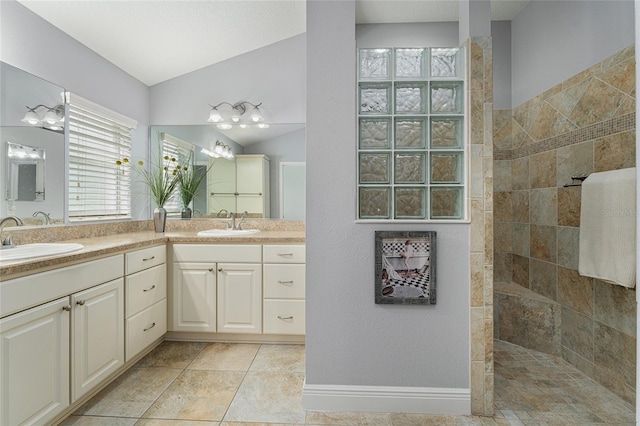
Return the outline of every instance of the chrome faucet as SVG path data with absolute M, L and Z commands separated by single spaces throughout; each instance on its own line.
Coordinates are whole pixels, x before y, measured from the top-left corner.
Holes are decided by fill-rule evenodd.
M 48 214 L 41 211 L 37 211 L 31 216 L 36 217 L 41 214 L 43 217 L 43 225 L 50 225 L 51 223 L 50 213 Z
M 240 230 L 242 229 L 241 226 L 244 222 L 248 213 L 247 211 L 244 211 L 242 214 L 241 218 L 235 229 Z
M 234 212 L 230 212 L 227 214 L 227 218 L 231 218 L 231 221 L 227 223 L 227 229 L 231 229 L 235 230 L 236 229 L 235 214 Z
M 2 231 L 6 225 L 6 221 L 13 220 L 17 226 L 24 226 L 24 222 L 19 217 L 13 216 L 8 216 L 0 221 L 0 237 L 1 243 L 0 248 L 11 248 L 16 246 L 11 235 L 7 236 L 5 239 L 1 239 Z
M 228 218 L 228 212 L 229 214 L 228 210 L 224 209 L 222 209 L 218 211 L 216 215 L 217 218 L 224 217 L 222 216 L 221 216 L 223 212 L 227 215 Z

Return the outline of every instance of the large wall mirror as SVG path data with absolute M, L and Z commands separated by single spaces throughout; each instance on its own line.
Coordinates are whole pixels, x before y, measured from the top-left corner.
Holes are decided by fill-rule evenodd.
M 300 186 L 300 176 L 305 176 L 305 166 L 306 144 L 304 123 L 272 124 L 268 129 L 235 129 L 224 131 L 208 125 L 192 125 L 150 126 L 151 152 L 157 152 L 167 135 L 194 146 L 196 170 L 208 171 L 208 176 L 201 184 L 193 202 L 193 217 L 225 217 L 228 211 L 248 211 L 251 216 L 269 218 L 297 220 L 304 220 L 305 202 L 304 185 Z M 241 190 L 222 189 L 226 187 L 243 188 L 255 183 L 261 178 L 254 173 L 254 166 L 250 165 L 252 171 L 243 172 L 246 163 L 258 164 L 255 160 L 261 156 L 268 158 L 268 172 L 264 179 L 268 181 L 267 199 L 261 204 L 266 211 L 261 212 L 256 200 L 241 201 L 231 200 L 231 195 L 225 200 L 225 194 L 232 194 Z M 216 142 L 226 145 L 233 153 L 236 159 L 214 158 L 206 153 L 215 151 Z M 288 167 L 283 175 L 281 164 L 295 164 L 297 168 L 293 174 Z M 258 190 L 248 189 L 251 194 L 259 194 Z M 230 176 L 235 176 L 238 181 L 232 182 Z M 286 193 L 286 203 L 282 201 Z
M 65 89 L 3 62 L 0 62 L 0 142 L 2 146 L 0 150 L 0 189 L 3 201 L 0 216 L 14 215 L 20 217 L 27 223 L 38 224 L 42 222 L 33 218 L 34 212 L 41 211 L 48 214 L 53 222 L 64 223 L 65 187 L 65 154 L 64 133 L 62 129 L 53 130 L 27 124 L 22 121 L 29 109 L 41 105 L 52 107 L 62 104 Z M 45 108 L 41 107 L 35 111 L 40 116 L 46 112 Z

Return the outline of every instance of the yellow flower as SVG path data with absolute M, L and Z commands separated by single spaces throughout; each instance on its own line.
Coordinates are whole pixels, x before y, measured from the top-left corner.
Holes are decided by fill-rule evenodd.
M 116 165 L 121 166 L 123 163 L 124 162 L 120 160 L 116 160 Z

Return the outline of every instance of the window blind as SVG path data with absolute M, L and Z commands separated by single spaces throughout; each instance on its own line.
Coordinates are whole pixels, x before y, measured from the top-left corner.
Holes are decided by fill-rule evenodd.
M 131 157 L 131 132 L 137 125 L 136 121 L 75 95 L 69 94 L 69 220 L 95 220 L 131 217 L 131 172 L 116 164 L 118 160 Z
M 167 156 L 170 158 L 176 158 L 178 164 L 183 165 L 187 164 L 189 167 L 193 167 L 193 156 L 195 148 L 193 144 L 182 140 L 169 134 L 162 132 L 160 135 L 160 139 L 162 143 L 162 157 Z M 177 188 L 175 193 L 169 199 L 165 204 L 164 208 L 166 209 L 168 214 L 181 212 L 182 204 L 179 194 L 179 188 Z

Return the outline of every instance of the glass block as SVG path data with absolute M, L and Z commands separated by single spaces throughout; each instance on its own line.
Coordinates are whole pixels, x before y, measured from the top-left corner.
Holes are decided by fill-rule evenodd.
M 360 79 L 390 79 L 390 49 L 359 49 L 359 75 Z
M 440 148 L 462 148 L 463 133 L 462 118 L 431 118 L 431 135 L 430 142 L 431 148 L 437 149 Z
M 432 153 L 430 166 L 431 176 L 431 183 L 461 183 L 462 170 L 461 158 L 462 160 L 461 153 L 441 153 Z
M 430 98 L 431 102 L 431 113 L 435 114 L 442 113 L 456 113 L 461 114 L 463 110 L 463 86 L 459 83 L 434 83 L 431 84 L 431 94 Z
M 456 187 L 438 187 L 436 188 L 431 188 L 430 196 L 431 212 L 431 219 L 462 219 L 462 188 Z
M 398 114 L 426 114 L 426 84 L 422 83 L 402 83 L 395 85 L 395 112 Z
M 425 198 L 425 188 L 409 188 L 397 187 L 395 190 L 395 219 L 423 219 L 426 217 Z
M 407 149 L 424 148 L 426 145 L 426 121 L 422 118 L 408 118 L 404 119 L 395 119 L 395 147 L 400 149 L 409 148 Z
M 432 78 L 461 77 L 462 66 L 460 62 L 461 54 L 460 49 L 456 48 L 431 48 L 431 74 Z
M 386 187 L 380 188 L 361 187 L 359 190 L 359 218 L 366 219 L 388 219 L 390 216 L 390 188 Z
M 391 88 L 390 84 L 362 83 L 360 85 L 360 108 L 359 110 L 361 114 L 389 114 L 391 110 L 390 97 Z
M 380 118 L 361 118 L 359 121 L 359 143 L 360 149 L 373 149 L 388 148 L 390 147 L 391 133 L 391 124 L 390 119 Z
M 395 155 L 395 183 L 404 183 L 425 184 L 425 153 L 404 153 Z
M 389 183 L 390 171 L 390 158 L 389 154 L 383 153 L 365 153 L 360 155 L 360 160 L 359 169 L 360 183 Z
M 426 56 L 426 49 L 422 48 L 404 48 L 400 49 L 395 49 L 395 78 L 425 79 L 426 77 L 425 68 Z

